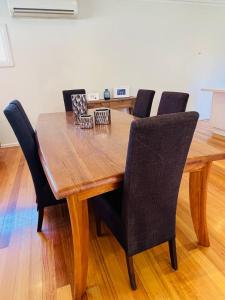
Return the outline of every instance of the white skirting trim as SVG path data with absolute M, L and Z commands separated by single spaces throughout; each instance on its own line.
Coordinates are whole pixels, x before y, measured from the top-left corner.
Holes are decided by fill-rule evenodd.
M 7 148 L 12 147 L 19 146 L 19 144 L 17 141 L 16 143 L 2 144 L 1 143 L 0 148 Z

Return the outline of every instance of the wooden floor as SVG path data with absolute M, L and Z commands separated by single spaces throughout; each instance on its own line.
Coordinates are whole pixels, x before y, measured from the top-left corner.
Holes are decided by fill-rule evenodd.
M 188 175 L 183 176 L 177 214 L 177 247 L 179 268 L 177 272 L 173 271 L 170 266 L 167 245 L 162 245 L 134 257 L 135 268 L 138 290 L 134 292 L 130 289 L 126 268 L 124 254 L 120 246 L 107 229 L 105 236 L 98 238 L 96 236 L 92 212 L 90 225 L 91 237 L 87 295 L 85 299 L 184 299 L 225 299 L 225 162 L 217 162 L 213 166 L 210 178 L 208 206 L 208 221 L 211 244 L 211 248 L 202 248 L 197 246 L 189 211 L 188 192 Z M 31 178 L 23 156 L 19 148 L 0 149 L 0 300 L 18 299 L 22 300 L 43 299 L 71 299 L 70 283 L 72 279 L 72 243 L 69 217 L 66 205 L 46 209 L 42 235 L 36 233 L 37 215 L 34 191 Z

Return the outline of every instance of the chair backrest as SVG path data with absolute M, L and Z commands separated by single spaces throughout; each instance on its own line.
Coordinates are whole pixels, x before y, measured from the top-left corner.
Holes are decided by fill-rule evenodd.
M 72 111 L 72 104 L 71 95 L 76 94 L 86 94 L 86 93 L 85 89 L 76 89 L 74 90 L 64 90 L 63 93 L 64 103 L 66 112 L 67 111 Z
M 4 113 L 10 124 L 14 132 L 21 147 L 29 167 L 31 173 L 37 196 L 38 196 L 41 188 L 45 185 L 47 180 L 44 173 L 39 157 L 38 152 L 38 148 L 35 136 L 35 133 L 27 116 L 21 104 L 18 100 L 14 100 L 4 109 Z
M 163 92 L 161 97 L 158 109 L 158 111 L 157 115 L 168 114 L 172 113 L 185 112 L 187 104 L 189 98 L 189 94 L 185 93 L 175 92 Z
M 122 208 L 122 217 L 124 226 L 125 248 L 129 256 L 139 252 L 169 240 L 175 236 L 175 219 L 178 193 L 181 179 L 184 167 L 197 122 L 199 116 L 197 112 L 186 112 L 136 120 L 132 122 L 129 141 L 127 158 L 124 181 Z
M 152 104 L 155 93 L 156 92 L 152 90 L 148 90 L 140 89 L 138 92 L 134 108 L 133 115 L 137 117 L 144 118 L 149 117 L 150 115 Z

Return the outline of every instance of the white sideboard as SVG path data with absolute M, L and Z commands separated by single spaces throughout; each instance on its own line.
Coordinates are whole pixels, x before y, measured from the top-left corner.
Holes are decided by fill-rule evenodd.
M 223 89 L 202 89 L 202 91 L 211 92 L 212 94 L 212 105 L 210 122 L 213 129 L 213 132 L 221 135 L 225 136 L 225 88 Z

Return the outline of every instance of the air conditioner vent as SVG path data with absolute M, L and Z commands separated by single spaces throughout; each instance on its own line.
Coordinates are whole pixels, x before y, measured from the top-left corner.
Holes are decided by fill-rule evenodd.
M 9 7 L 11 15 L 17 17 L 44 17 L 73 17 L 78 14 L 78 8 L 77 1 L 65 0 L 45 0 L 47 1 L 39 0 L 8 0 L 9 4 Z

